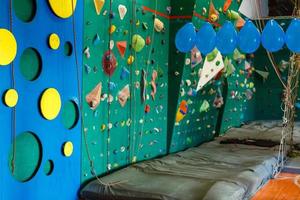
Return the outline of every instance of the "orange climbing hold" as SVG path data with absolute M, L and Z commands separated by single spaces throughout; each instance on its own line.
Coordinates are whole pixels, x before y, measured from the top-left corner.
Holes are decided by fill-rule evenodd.
M 211 22 L 215 22 L 219 20 L 219 13 L 215 7 L 215 6 L 212 1 L 213 0 L 211 0 L 210 4 L 209 13 L 209 21 Z
M 223 7 L 223 12 L 226 13 L 231 5 L 232 4 L 232 0 L 226 0 Z
M 122 58 L 124 58 L 127 47 L 127 41 L 121 41 L 117 42 L 117 47 L 120 54 Z

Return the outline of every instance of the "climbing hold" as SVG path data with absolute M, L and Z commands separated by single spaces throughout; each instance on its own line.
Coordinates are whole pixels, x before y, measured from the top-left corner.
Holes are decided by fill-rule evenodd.
M 127 9 L 125 5 L 119 5 L 118 8 L 120 19 L 123 20 L 127 12 Z
M 102 9 L 105 3 L 105 0 L 94 0 L 94 4 L 96 11 L 97 15 L 100 15 Z
M 89 59 L 91 55 L 90 56 L 90 51 L 89 47 L 86 47 L 84 51 L 84 53 L 87 59 Z
M 150 45 L 151 43 L 151 37 L 149 36 L 147 36 L 146 41 L 146 45 Z
M 201 53 L 196 47 L 194 47 L 191 52 L 191 68 L 194 68 L 195 67 L 202 62 L 202 58 Z
M 145 70 L 143 68 L 142 72 L 141 81 L 140 80 L 141 90 L 141 100 L 143 104 L 146 100 L 146 88 L 147 84 L 146 75 L 147 75 Z
M 215 22 L 219 20 L 219 13 L 216 9 L 212 1 L 210 2 L 209 13 L 209 19 L 211 22 Z
M 232 0 L 225 0 L 223 7 L 223 12 L 226 13 L 231 5 L 232 4 Z
M 243 28 L 246 22 L 245 21 L 242 17 L 240 17 L 236 20 L 235 27 L 240 30 L 241 29 Z
M 120 77 L 121 80 L 124 80 L 128 78 L 130 74 L 129 70 L 125 67 L 122 67 L 122 69 Z
M 101 132 L 102 132 L 106 129 L 106 125 L 104 124 L 102 124 L 100 128 Z
M 114 46 L 114 41 L 112 40 L 110 40 L 109 47 L 110 45 L 110 50 L 113 50 Z
M 109 29 L 109 33 L 112 34 L 116 31 L 116 26 L 115 25 L 111 25 Z
M 73 153 L 73 143 L 69 141 L 65 143 L 64 142 L 63 149 L 63 153 L 65 157 L 70 157 Z
M 127 60 L 127 64 L 130 65 L 134 62 L 135 59 L 134 56 L 130 55 Z
M 142 26 L 144 30 L 148 30 L 148 25 L 145 21 L 144 23 L 143 21 Z
M 15 107 L 17 105 L 18 101 L 18 94 L 16 90 L 14 89 L 10 89 L 6 91 L 4 95 L 4 102 L 6 106 L 11 107 Z
M 100 44 L 101 41 L 100 38 L 99 34 L 96 34 L 93 40 L 93 45 L 95 46 L 99 44 Z
M 203 68 L 201 71 L 199 70 L 200 77 L 197 88 L 197 91 L 201 90 L 204 86 L 216 76 L 224 67 L 223 59 L 221 54 L 218 51 L 217 55 L 214 60 L 210 61 L 209 62 L 207 58 L 206 57 Z
M 150 111 L 150 105 L 147 104 L 145 107 L 145 113 L 149 113 Z
M 152 89 L 151 95 L 153 100 L 155 100 L 155 96 L 157 91 L 156 82 L 156 81 L 158 74 L 156 70 L 153 70 L 152 75 L 151 85 Z
M 182 100 L 177 111 L 176 116 L 176 121 L 177 123 L 181 121 L 186 116 L 188 109 L 188 103 L 184 100 Z
M 144 48 L 145 44 L 145 40 L 142 38 L 143 37 L 137 34 L 135 34 L 134 36 L 133 34 L 132 41 L 132 48 L 137 52 L 139 52 Z
M 96 86 L 86 97 L 86 101 L 92 110 L 94 110 L 99 106 L 101 98 L 102 87 L 102 83 L 100 81 L 100 83 L 96 85 Z
M 162 32 L 164 29 L 164 23 L 160 20 L 157 18 L 155 18 L 154 21 L 154 29 L 158 32 Z
M 44 118 L 48 120 L 52 120 L 56 118 L 58 115 L 60 111 L 61 107 L 61 100 L 59 92 L 54 88 L 49 88 L 44 91 L 41 97 L 40 104 L 40 109 L 42 114 Z
M 115 56 L 111 50 L 109 50 L 103 55 L 102 62 L 102 66 L 104 71 L 108 76 L 112 76 L 112 75 L 114 72 L 117 66 L 117 61 Z
M 228 9 L 227 14 L 228 19 L 233 21 L 237 20 L 241 17 L 239 13 L 233 10 L 229 10 Z
M 0 29 L 0 67 L 2 64 L 2 66 L 10 64 L 15 58 L 17 51 L 17 43 L 15 38 L 13 34 L 9 31 L 5 29 Z
M 224 105 L 224 101 L 222 96 L 221 95 L 217 94 L 214 100 L 213 105 L 215 108 L 220 108 Z
M 210 107 L 209 102 L 206 100 L 205 99 L 200 107 L 200 111 L 199 109 L 200 113 L 204 112 L 208 112 L 208 111 Z
M 60 44 L 60 40 L 59 36 L 55 33 L 52 33 L 49 37 L 49 38 L 48 42 L 51 49 L 56 50 L 59 48 Z
M 70 1 L 62 0 L 49 0 L 49 3 L 52 10 L 57 16 L 64 19 L 68 18 L 73 15 L 74 10 L 75 11 L 77 0 L 68 0 Z
M 190 88 L 190 89 L 187 94 L 190 96 L 194 96 L 193 97 L 197 96 L 197 91 L 194 89 Z
M 118 100 L 122 107 L 124 107 L 127 101 L 130 96 L 130 90 L 129 85 L 127 85 L 119 92 L 118 96 Z
M 117 85 L 113 82 L 109 82 L 108 85 L 108 89 L 109 87 L 110 91 L 114 91 L 112 90 L 116 89 Z
M 127 41 L 120 41 L 118 42 L 117 43 L 117 47 L 120 54 L 123 59 L 127 48 Z

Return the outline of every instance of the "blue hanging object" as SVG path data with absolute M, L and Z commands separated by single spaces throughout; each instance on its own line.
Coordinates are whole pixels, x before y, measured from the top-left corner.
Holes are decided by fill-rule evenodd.
M 192 23 L 188 23 L 185 25 L 177 32 L 175 40 L 176 47 L 180 52 L 185 53 L 186 53 L 192 50 L 195 46 L 196 33 L 194 25 Z
M 201 53 L 205 55 L 209 54 L 210 53 L 215 49 L 216 45 L 216 33 L 214 29 L 210 23 L 206 22 L 200 29 L 198 32 L 196 36 L 196 46 Z
M 237 45 L 237 42 L 238 36 L 233 24 L 231 22 L 227 21 L 223 24 L 223 26 L 222 27 L 217 34 L 216 43 L 216 45 L 217 49 L 222 53 L 220 54 L 227 55 L 233 53 Z
M 300 34 L 300 20 L 298 19 L 293 19 L 291 23 L 286 32 L 286 43 L 288 48 L 292 51 L 296 53 L 300 53 L 300 42 L 299 38 Z
M 240 31 L 238 37 L 238 45 L 241 51 L 244 53 L 250 54 L 253 53 L 259 48 L 261 40 L 261 35 L 259 31 L 253 23 L 249 20 L 247 20 L 244 26 Z
M 270 20 L 267 24 L 262 33 L 262 44 L 264 48 L 270 52 L 275 52 L 281 50 L 285 42 L 285 34 L 281 26 L 274 20 Z

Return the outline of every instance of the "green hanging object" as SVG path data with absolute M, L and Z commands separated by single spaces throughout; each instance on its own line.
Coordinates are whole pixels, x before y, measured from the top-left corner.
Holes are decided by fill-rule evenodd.
M 206 56 L 208 62 L 212 62 L 217 56 L 219 51 L 217 50 L 219 49 L 214 49 L 213 51 Z
M 231 10 L 228 10 L 227 13 L 227 17 L 231 20 L 238 20 L 240 17 L 239 13 L 235 11 Z
M 136 52 L 140 52 L 144 47 L 145 45 L 145 41 L 140 35 L 136 34 L 134 36 L 133 34 L 132 41 L 132 47 Z
M 208 111 L 210 107 L 209 102 L 206 100 L 204 100 L 200 108 L 200 113 L 207 112 L 208 112 Z
M 265 82 L 268 78 L 270 73 L 265 71 L 257 70 L 255 70 L 256 73 L 262 77 Z
M 236 62 L 237 61 L 245 60 L 246 58 L 245 54 L 242 54 L 239 50 L 235 49 L 233 54 L 233 58 Z
M 236 69 L 235 68 L 233 64 L 232 65 L 232 60 L 227 57 L 226 56 L 224 63 L 224 67 L 225 77 L 227 77 L 234 73 Z

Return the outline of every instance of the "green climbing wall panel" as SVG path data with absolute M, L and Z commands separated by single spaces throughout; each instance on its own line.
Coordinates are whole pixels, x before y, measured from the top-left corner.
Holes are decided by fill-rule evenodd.
M 217 94 L 218 90 L 223 91 L 223 87 L 225 83 L 223 79 L 214 81 L 198 92 L 196 96 L 190 96 L 189 91 L 196 88 L 199 79 L 198 74 L 199 69 L 203 67 L 204 58 L 200 64 L 193 68 L 190 61 L 191 54 L 187 54 L 185 58 L 173 62 L 172 64 L 177 71 L 170 73 L 169 81 L 175 79 L 177 84 L 169 87 L 171 91 L 172 87 L 176 88 L 179 95 L 176 107 L 177 108 L 169 111 L 169 122 L 175 119 L 177 109 L 182 101 L 184 100 L 188 102 L 188 112 L 185 118 L 178 123 L 169 123 L 169 129 L 172 133 L 170 148 L 170 152 L 175 152 L 192 146 L 199 145 L 199 144 L 212 139 L 217 134 L 219 115 L 219 109 L 213 107 L 213 103 Z M 192 10 L 189 14 L 193 15 L 192 21 L 196 28 L 200 28 L 208 17 L 208 13 L 210 1 L 197 0 L 193 2 L 194 6 L 189 5 Z M 220 24 L 229 19 L 227 16 L 220 11 L 220 20 L 215 25 L 217 31 Z M 224 0 L 215 0 L 213 2 L 217 10 L 223 9 Z M 205 112 L 199 112 L 200 108 L 206 100 L 209 104 L 209 109 Z M 242 67 L 243 63 L 238 64 L 233 61 L 233 63 L 237 70 L 233 76 L 238 76 L 239 70 L 238 69 Z M 233 1 L 230 8 L 232 10 L 237 10 L 238 6 L 237 2 Z M 175 57 L 175 56 L 180 58 L 180 53 L 170 52 L 170 58 Z M 230 125 L 235 118 L 227 122 Z M 234 78 L 229 78 L 230 85 Z M 237 102 L 229 102 L 233 105 Z M 175 28 L 180 28 L 182 24 L 181 22 L 180 26 Z M 170 99 L 169 106 L 172 103 Z M 170 39 L 174 41 L 174 37 Z M 230 55 L 229 58 L 233 58 Z M 240 105 L 243 107 L 246 105 Z M 189 84 L 190 81 L 192 85 Z
M 112 51 L 116 58 L 117 62 L 117 67 L 109 81 L 109 76 L 105 74 L 102 68 L 102 58 L 104 54 L 108 49 L 109 33 L 109 3 L 107 0 L 99 15 L 97 15 L 93 1 L 85 1 L 84 34 L 84 45 L 85 51 L 84 58 L 83 87 L 84 115 L 82 150 L 82 182 L 94 177 L 92 176 L 89 158 L 94 162 L 95 173 L 102 174 L 106 172 L 134 162 L 155 157 L 166 153 L 167 125 L 168 60 L 169 22 L 167 18 L 168 12 L 169 1 L 149 0 L 138 1 L 114 0 L 112 7 L 113 12 L 111 22 L 116 28 L 109 38 L 115 43 Z M 100 105 L 93 111 L 85 100 L 85 96 L 91 92 L 100 81 L 102 84 L 102 92 Z M 136 52 L 130 47 L 132 34 L 138 34 L 146 40 L 147 36 L 151 41 L 150 44 L 145 46 L 141 52 Z M 128 85 L 132 96 L 127 102 L 123 108 L 117 100 L 120 91 Z M 154 14 L 151 10 L 156 10 L 160 13 L 156 17 L 164 23 L 164 30 L 160 32 L 155 31 L 152 37 L 154 18 Z M 154 70 L 158 71 L 158 77 L 156 80 L 157 91 L 154 101 L 151 96 L 152 89 L 151 82 Z M 143 84 L 142 73 L 144 69 L 146 73 L 146 101 L 142 104 L 141 95 L 141 89 Z M 121 41 L 127 41 L 127 46 L 124 57 L 122 59 L 116 44 Z M 124 5 L 127 9 L 127 13 L 122 21 L 120 18 L 119 13 L 119 5 Z M 127 63 L 129 56 L 133 56 L 135 60 L 131 65 Z M 109 106 L 108 99 L 112 101 Z M 122 73 L 124 75 L 121 80 Z M 144 113 L 146 109 L 148 113 Z

